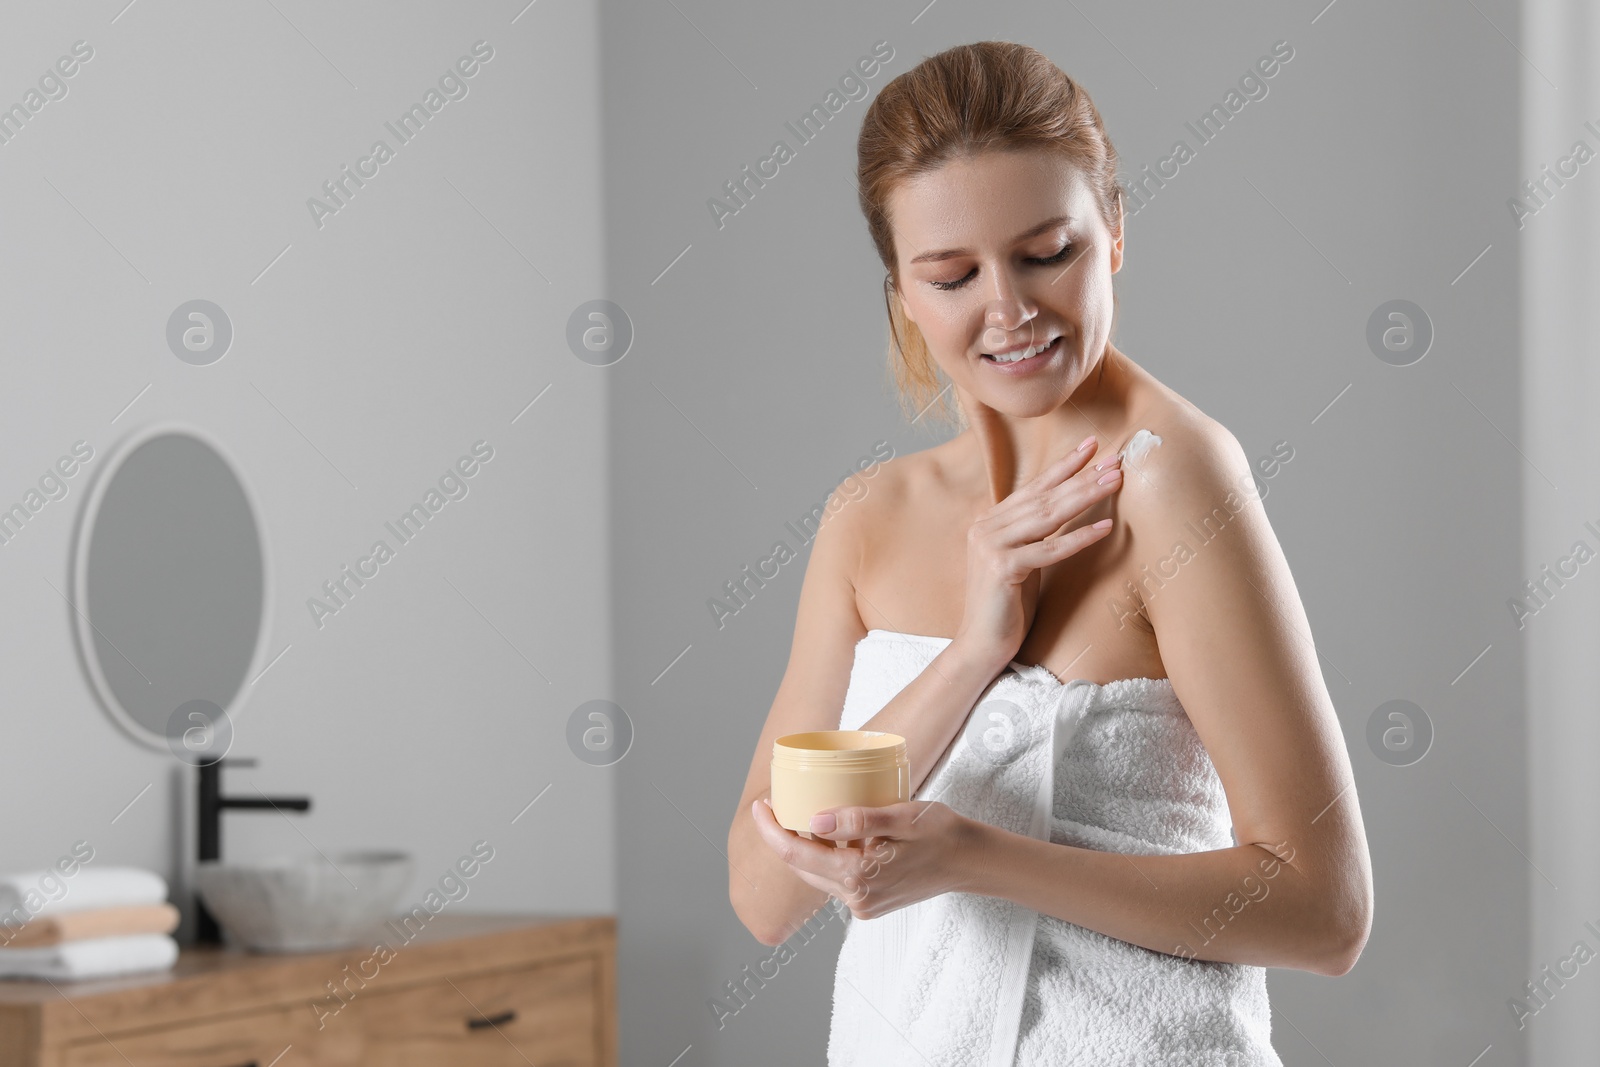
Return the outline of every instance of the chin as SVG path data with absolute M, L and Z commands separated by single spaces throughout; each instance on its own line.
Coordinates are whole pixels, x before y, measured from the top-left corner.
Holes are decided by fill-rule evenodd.
M 1035 418 L 1051 414 L 1065 404 L 1074 390 L 1059 387 L 1060 383 L 1039 381 L 1020 385 L 1011 390 L 996 391 L 988 395 L 975 394 L 980 403 L 1002 414 L 1015 418 Z

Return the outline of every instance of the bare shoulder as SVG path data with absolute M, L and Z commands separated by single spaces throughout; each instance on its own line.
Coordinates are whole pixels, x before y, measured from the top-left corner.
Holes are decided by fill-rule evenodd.
M 1119 509 L 1131 522 L 1157 525 L 1196 517 L 1229 498 L 1254 496 L 1254 481 L 1248 459 L 1232 431 L 1177 394 L 1165 389 L 1137 410 L 1116 450 L 1123 453 L 1124 483 L 1117 497 Z
M 1179 401 L 1136 410 L 1124 437 L 1123 482 L 1114 499 L 1125 568 L 1137 578 L 1132 582 L 1142 623 L 1157 639 L 1161 662 L 1187 707 L 1203 700 L 1194 679 L 1208 668 L 1195 669 L 1193 651 L 1205 646 L 1219 663 L 1236 663 L 1245 648 L 1262 649 L 1267 645 L 1255 635 L 1224 643 L 1218 615 L 1250 616 L 1252 625 L 1269 625 L 1258 616 L 1265 596 L 1280 609 L 1272 618 L 1292 618 L 1300 610 L 1287 565 L 1263 506 L 1252 468 L 1234 433 L 1190 403 Z
M 834 491 L 834 507 L 840 515 L 849 511 L 850 538 L 865 551 L 870 546 L 869 538 L 893 537 L 895 527 L 908 521 L 915 523 L 926 508 L 948 500 L 953 456 L 952 443 L 947 442 L 914 452 L 894 454 L 844 479 Z

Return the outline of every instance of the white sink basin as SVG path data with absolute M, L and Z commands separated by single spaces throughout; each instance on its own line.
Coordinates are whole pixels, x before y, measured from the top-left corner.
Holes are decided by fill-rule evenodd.
M 196 867 L 196 889 L 217 922 L 245 946 L 261 952 L 298 952 L 336 949 L 362 944 L 384 918 L 392 916 L 398 900 L 412 880 L 413 862 L 409 854 L 396 851 L 350 851 L 330 855 L 288 856 L 256 861 L 203 860 Z

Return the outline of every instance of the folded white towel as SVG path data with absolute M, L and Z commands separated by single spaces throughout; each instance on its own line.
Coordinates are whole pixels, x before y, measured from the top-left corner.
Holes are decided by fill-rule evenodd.
M 173 965 L 178 955 L 178 943 L 170 935 L 148 933 L 64 941 L 54 945 L 29 948 L 0 948 L 0 977 L 9 977 L 72 980 L 166 969 Z
M 117 906 L 159 904 L 167 899 L 167 884 L 164 878 L 150 870 L 133 867 L 79 867 L 71 876 L 44 869 L 0 876 L 0 923 L 15 926 L 39 915 Z

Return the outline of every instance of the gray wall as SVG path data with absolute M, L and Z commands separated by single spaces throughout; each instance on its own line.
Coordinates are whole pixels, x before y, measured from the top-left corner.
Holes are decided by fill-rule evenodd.
M 565 347 L 567 315 L 601 290 L 597 34 L 595 5 L 508 5 L 167 4 L 8 5 L 0 38 L 0 103 L 10 105 L 80 39 L 94 54 L 0 151 L 0 302 L 6 358 L 0 441 L 0 501 L 17 501 L 80 438 L 97 457 L 0 550 L 0 665 L 5 704 L 0 776 L 8 818 L 0 840 L 0 870 L 46 867 L 81 838 L 95 846 L 95 863 L 152 866 L 184 892 L 192 784 L 170 755 L 136 747 L 98 707 L 77 660 L 65 600 L 74 522 L 90 485 L 121 438 L 152 421 L 177 418 L 212 431 L 238 458 L 263 507 L 274 601 L 268 656 L 289 649 L 255 684 L 239 715 L 234 754 L 261 760 L 225 777 L 231 793 L 310 794 L 306 816 L 228 813 L 223 838 L 228 858 L 397 845 L 416 855 L 415 901 L 480 837 L 497 849 L 455 909 L 597 912 L 613 910 L 610 772 L 577 763 L 564 744 L 567 715 L 583 701 L 609 695 L 604 378 Z M 495 457 L 347 606 L 318 629 L 305 604 L 480 439 Z M 197 296 L 220 304 L 235 326 L 231 350 L 209 367 L 184 364 L 166 347 L 166 320 L 176 306 Z M 384 130 L 481 39 L 494 54 L 406 145 Z M 383 137 L 396 153 L 337 213 L 317 227 L 305 202 Z M 513 825 L 512 820 L 547 785 L 551 791 Z
M 75 518 L 104 459 L 138 426 L 174 417 L 210 428 L 237 454 L 264 507 L 273 568 L 270 654 L 289 649 L 251 690 L 235 751 L 262 760 L 232 785 L 315 797 L 306 817 L 227 816 L 230 857 L 396 844 L 417 854 L 416 896 L 478 837 L 498 846 L 467 906 L 489 910 L 620 911 L 624 1063 L 726 1064 L 821 1061 L 838 928 L 815 941 L 720 1032 L 707 1001 L 767 952 L 728 907 L 722 845 L 755 740 L 785 665 L 805 552 L 719 630 L 705 604 L 790 530 L 880 438 L 907 454 L 939 439 L 902 422 L 885 381 L 879 268 L 854 203 L 854 139 L 866 101 L 854 101 L 722 227 L 706 207 L 881 39 L 896 51 L 871 91 L 927 55 L 964 40 L 1013 39 L 1039 46 L 1094 93 L 1131 177 L 1156 160 L 1279 39 L 1295 58 L 1130 221 L 1118 341 L 1135 359 L 1233 430 L 1252 457 L 1287 440 L 1295 457 L 1269 485 L 1267 508 L 1297 577 L 1351 752 L 1372 847 L 1379 905 L 1371 944 L 1349 977 L 1271 971 L 1275 1042 L 1287 1063 L 1430 1062 L 1527 1062 L 1505 1001 L 1576 935 L 1554 907 L 1530 947 L 1528 843 L 1521 644 L 1504 607 L 1526 573 L 1515 503 L 1534 477 L 1519 454 L 1518 243 L 1504 201 L 1531 171 L 1519 156 L 1520 6 L 1238 5 L 929 7 L 645 5 L 192 5 L 112 2 L 89 9 L 12 6 L 0 37 L 0 104 L 19 98 L 78 39 L 95 54 L 0 152 L 0 308 L 8 354 L 0 438 L 0 502 L 18 500 L 80 438 L 98 457 L 0 553 L 5 710 L 0 780 L 12 816 L 0 840 L 5 870 L 44 866 L 85 838 L 103 863 L 139 863 L 186 882 L 189 778 L 169 758 L 130 744 L 94 703 L 71 642 L 65 592 Z M 470 492 L 321 630 L 304 603 L 479 438 L 497 450 Z M 305 203 L 480 38 L 496 56 L 340 213 L 315 226 Z M 633 718 L 635 746 L 610 770 L 583 765 L 565 750 L 569 715 L 589 699 L 616 699 Z M 162 335 L 172 309 L 199 296 L 221 304 L 237 331 L 230 353 L 209 368 L 181 364 Z M 618 301 L 637 330 L 627 358 L 603 370 L 576 359 L 565 341 L 570 313 L 597 296 Z M 1376 360 L 1364 336 L 1373 309 L 1397 297 L 1421 304 L 1438 333 L 1428 357 L 1406 368 Z M 1415 701 L 1435 724 L 1433 750 L 1408 768 L 1383 763 L 1364 739 L 1372 711 L 1391 698 Z M 1527 158 L 1550 160 L 1575 126 L 1558 122 Z M 1539 1014 L 1535 1032 L 1584 1003 L 1576 992 Z M 1547 563 L 1556 532 L 1527 554 Z
M 1592 555 L 1600 544 L 1590 526 L 1600 527 L 1600 502 L 1595 499 L 1592 474 L 1600 464 L 1600 436 L 1592 416 L 1600 371 L 1593 356 L 1600 311 L 1594 300 L 1600 202 L 1590 161 L 1574 173 L 1569 162 L 1565 180 L 1546 182 L 1539 200 L 1523 199 L 1535 211 L 1502 247 L 1517 247 L 1524 259 L 1522 341 L 1524 384 L 1520 449 L 1523 454 L 1524 554 L 1519 579 L 1542 582 L 1544 601 L 1516 635 L 1528 648 L 1529 867 L 1526 873 L 1534 907 L 1526 973 L 1548 984 L 1549 997 L 1526 1022 L 1533 1063 L 1565 1064 L 1591 1061 L 1600 1038 L 1600 987 L 1584 963 L 1573 977 L 1575 945 L 1581 940 L 1592 953 L 1600 943 L 1592 927 L 1600 928 L 1600 852 L 1593 847 L 1595 812 L 1600 809 L 1600 778 L 1593 767 L 1600 729 L 1593 712 L 1600 667 L 1594 652 L 1600 633 L 1595 584 L 1583 575 L 1593 568 L 1573 561 L 1579 541 Z M 1530 0 L 1525 9 L 1522 40 L 1533 61 L 1522 65 L 1525 123 L 1519 179 L 1532 179 L 1557 170 L 1580 139 L 1593 153 L 1600 141 L 1588 123 L 1600 126 L 1594 54 L 1600 35 L 1600 11 L 1580 0 Z M 1564 969 L 1568 982 L 1547 980 Z M 1511 640 L 1509 611 L 1503 633 Z
M 640 720 L 639 741 L 618 778 L 625 1062 L 721 1064 L 822 1062 L 838 928 L 811 942 L 720 1031 L 707 1000 L 769 951 L 743 929 L 727 902 L 724 839 L 759 730 L 785 666 L 805 557 L 792 562 L 719 630 L 705 603 L 780 539 L 800 547 L 784 523 L 808 511 L 880 437 L 904 455 L 937 439 L 902 423 L 883 377 L 881 275 L 854 200 L 855 138 L 866 101 L 854 101 L 719 230 L 705 203 L 780 138 L 876 40 L 888 40 L 896 55 L 872 89 L 943 47 L 983 38 L 1037 45 L 1093 92 L 1130 176 L 1159 159 L 1263 55 L 1287 39 L 1294 59 L 1129 222 L 1118 341 L 1135 359 L 1232 430 L 1252 458 L 1287 440 L 1295 456 L 1268 485 L 1267 509 L 1299 583 L 1354 765 L 1373 856 L 1377 901 L 1373 936 L 1357 969 L 1341 979 L 1272 970 L 1274 1042 L 1286 1063 L 1471 1063 L 1524 1063 L 1524 1045 L 1505 1005 L 1525 979 L 1528 890 L 1521 644 L 1507 631 L 1505 597 L 1521 581 L 1517 500 L 1525 469 L 1513 447 L 1518 425 L 1518 258 L 1502 243 L 1460 276 L 1486 244 L 1510 237 L 1505 201 L 1518 180 L 1519 55 L 1497 29 L 1516 37 L 1518 6 L 1501 2 L 1447 8 L 1344 0 L 1334 6 L 1043 4 L 770 7 L 758 21 L 735 5 L 650 5 L 608 27 L 606 110 L 611 289 L 652 340 L 616 369 L 614 497 L 619 698 Z M 1380 362 L 1366 342 L 1368 316 L 1392 298 L 1420 304 L 1438 335 L 1425 359 L 1407 368 Z M 1368 717 L 1393 698 L 1420 705 L 1437 730 L 1431 752 L 1411 767 L 1383 763 L 1365 741 Z

